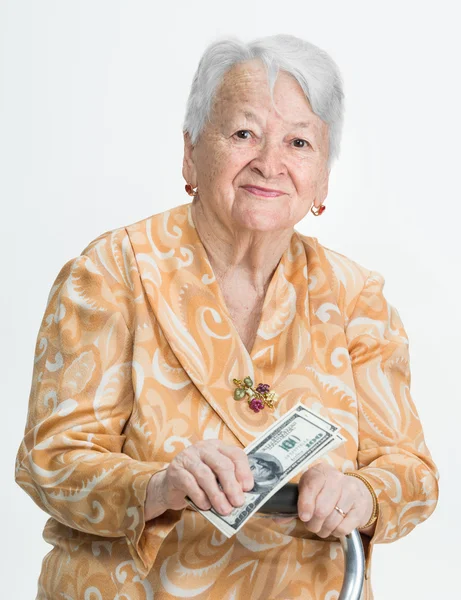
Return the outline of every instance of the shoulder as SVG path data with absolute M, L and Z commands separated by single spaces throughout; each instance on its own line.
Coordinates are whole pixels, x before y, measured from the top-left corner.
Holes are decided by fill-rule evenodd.
M 125 227 L 123 226 L 103 232 L 86 244 L 81 253 L 79 258 L 84 257 L 92 266 L 96 270 L 102 275 L 110 287 L 122 285 L 129 288 L 129 277 L 130 267 L 132 263 L 129 238 Z
M 180 234 L 178 227 L 182 226 L 190 216 L 188 209 L 190 202 L 148 216 L 137 221 L 103 232 L 89 242 L 81 252 L 81 256 L 86 256 L 94 262 L 97 268 L 101 269 L 108 279 L 128 284 L 130 277 L 129 272 L 133 269 L 137 269 L 136 258 L 138 253 L 150 251 L 153 261 L 159 254 L 156 243 L 166 247 L 177 245 Z
M 118 252 L 122 249 L 129 250 L 129 245 L 133 246 L 140 239 L 145 240 L 153 235 L 160 240 L 167 238 L 171 242 L 178 237 L 178 226 L 180 226 L 190 219 L 190 213 L 189 209 L 190 203 L 185 203 L 148 216 L 132 223 L 104 232 L 89 242 L 82 252 L 84 254 L 99 252 Z
M 163 221 L 165 214 L 169 211 L 164 212 L 148 216 L 140 220 L 115 228 L 103 232 L 88 242 L 81 252 L 81 256 L 85 256 L 91 259 L 95 266 L 103 272 L 109 280 L 113 279 L 118 281 L 127 283 L 129 279 L 129 274 L 130 268 L 134 267 L 136 262 L 135 255 L 133 248 L 133 242 L 136 238 L 137 232 L 145 231 L 152 223 Z
M 142 260 L 145 254 L 149 254 L 149 261 L 153 263 L 162 255 L 158 246 L 166 246 L 171 245 L 171 238 L 177 238 L 175 227 L 187 213 L 186 207 L 181 205 L 176 207 L 151 215 L 134 222 L 102 232 L 87 243 L 76 260 L 86 262 L 90 269 L 100 274 L 104 279 L 105 283 L 116 292 L 118 297 L 133 297 L 140 293 L 140 277 L 138 260 Z
M 138 300 L 142 297 L 142 287 L 136 254 L 133 248 L 132 236 L 136 237 L 136 228 L 141 227 L 152 217 L 150 216 L 136 222 L 104 231 L 86 243 L 79 256 L 69 262 L 72 269 L 78 268 L 80 285 L 87 296 L 91 294 L 106 298 L 121 312 L 130 331 L 135 327 L 135 314 L 142 309 Z
M 297 232 L 305 248 L 308 265 L 308 271 L 314 276 L 317 270 L 325 280 L 335 295 L 340 309 L 349 317 L 357 300 L 369 279 L 373 278 L 380 283 L 384 284 L 384 279 L 380 273 L 369 268 L 340 252 L 324 245 L 315 237 L 303 235 Z

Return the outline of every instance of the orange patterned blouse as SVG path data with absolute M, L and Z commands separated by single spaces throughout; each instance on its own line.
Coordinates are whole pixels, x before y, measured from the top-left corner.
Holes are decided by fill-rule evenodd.
M 149 477 L 166 466 L 178 452 L 199 440 L 215 438 L 244 447 L 298 401 L 338 424 L 348 441 L 322 459 L 341 470 L 359 471 L 373 486 L 379 501 L 379 516 L 373 538 L 367 538 L 364 600 L 373 599 L 370 571 L 373 544 L 397 541 L 430 516 L 437 504 L 439 474 L 425 442 L 422 427 L 410 393 L 409 341 L 398 312 L 383 296 L 383 276 L 295 231 L 270 281 L 254 346 L 249 354 L 234 327 L 206 253 L 194 225 L 189 203 L 100 235 L 62 268 L 51 288 L 37 339 L 27 421 L 16 459 L 15 481 L 49 516 L 42 535 L 53 547 L 43 559 L 36 600 L 66 600 L 235 599 L 335 599 L 342 585 L 344 561 L 340 543 L 335 537 L 321 538 L 309 532 L 298 518 L 283 524 L 258 513 L 230 540 L 193 509 L 171 510 L 145 523 L 144 504 Z M 249 375 L 256 382 L 268 382 L 281 398 L 276 409 L 255 412 L 233 398 L 233 379 Z

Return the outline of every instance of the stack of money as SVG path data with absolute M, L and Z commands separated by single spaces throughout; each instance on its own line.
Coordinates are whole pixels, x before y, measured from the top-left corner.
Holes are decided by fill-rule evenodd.
M 187 497 L 188 503 L 211 522 L 227 537 L 233 536 L 262 505 L 281 488 L 310 464 L 345 442 L 346 438 L 340 434 L 338 426 L 298 403 L 245 448 L 253 475 L 255 484 L 251 491 L 244 493 L 245 501 L 243 505 L 235 508 L 229 515 L 222 515 L 213 509 L 201 510 Z

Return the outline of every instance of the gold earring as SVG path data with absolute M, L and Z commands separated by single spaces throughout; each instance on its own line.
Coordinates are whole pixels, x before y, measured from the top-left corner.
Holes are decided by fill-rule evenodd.
M 325 205 L 321 205 L 315 212 L 314 207 L 311 207 L 311 211 L 315 216 L 319 216 L 323 213 L 326 208 L 326 206 Z
M 197 187 L 196 187 L 195 191 L 190 184 L 186 184 L 185 187 L 186 192 L 191 196 L 195 196 L 194 197 L 197 195 Z

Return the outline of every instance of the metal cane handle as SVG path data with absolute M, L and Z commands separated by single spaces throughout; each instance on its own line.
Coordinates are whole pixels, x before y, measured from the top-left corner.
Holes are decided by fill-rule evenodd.
M 345 557 L 345 571 L 343 583 L 338 600 L 360 600 L 362 596 L 363 585 L 364 581 L 365 562 L 363 544 L 358 530 L 354 529 L 350 534 L 339 538 Z M 276 492 L 263 506 L 258 509 L 258 512 L 280 516 L 297 516 L 298 484 L 287 484 Z

